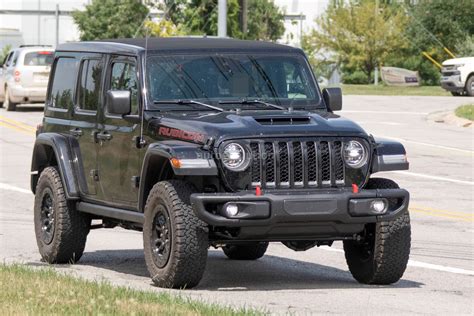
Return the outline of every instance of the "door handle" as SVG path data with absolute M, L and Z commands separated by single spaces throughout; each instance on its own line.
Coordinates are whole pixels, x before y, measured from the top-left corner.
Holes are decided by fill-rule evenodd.
M 96 138 L 101 141 L 110 141 L 112 139 L 112 135 L 107 132 L 96 133 Z
M 75 128 L 70 130 L 70 134 L 75 137 L 79 137 L 83 135 L 83 133 L 81 129 L 79 128 Z

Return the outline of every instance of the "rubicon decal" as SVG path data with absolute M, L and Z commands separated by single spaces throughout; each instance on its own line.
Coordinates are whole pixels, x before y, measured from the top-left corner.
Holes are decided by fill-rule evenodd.
M 171 128 L 165 127 L 160 127 L 158 133 L 160 135 L 184 140 L 197 142 L 200 143 L 205 143 L 205 135 L 200 133 L 195 132 L 191 132 L 178 129 Z

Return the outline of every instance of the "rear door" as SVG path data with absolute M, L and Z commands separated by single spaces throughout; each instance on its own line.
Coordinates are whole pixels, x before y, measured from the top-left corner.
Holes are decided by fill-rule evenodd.
M 78 160 L 82 161 L 81 170 L 85 184 L 81 188 L 82 194 L 87 197 L 94 199 L 97 193 L 98 182 L 99 178 L 97 163 L 98 149 L 98 144 L 96 141 L 96 135 L 98 131 L 97 122 L 98 111 L 102 104 L 102 94 L 103 72 L 104 59 L 102 55 L 98 54 L 88 54 L 83 56 L 80 62 L 79 73 L 73 118 L 70 127 L 70 135 L 77 139 L 77 143 L 79 147 L 79 155 Z
M 103 114 L 100 120 L 98 137 L 99 147 L 99 154 L 98 163 L 101 193 L 106 201 L 112 200 L 115 205 L 122 206 L 126 206 L 132 209 L 137 206 L 138 198 L 138 184 L 142 155 L 141 151 L 136 147 L 136 139 L 140 134 L 140 125 L 125 121 L 122 117 L 108 113 L 104 103 L 103 110 Z M 109 59 L 107 70 L 104 93 L 108 90 L 129 90 L 131 93 L 132 114 L 139 114 L 139 85 L 137 77 L 137 63 L 135 57 L 115 56 Z

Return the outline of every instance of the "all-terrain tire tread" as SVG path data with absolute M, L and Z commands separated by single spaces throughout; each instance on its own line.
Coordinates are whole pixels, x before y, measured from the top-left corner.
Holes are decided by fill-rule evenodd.
M 190 205 L 190 195 L 195 192 L 194 187 L 186 182 L 175 180 L 170 180 L 156 183 L 148 196 L 145 208 L 145 216 L 152 211 L 159 199 L 168 202 L 170 217 L 174 217 L 175 225 L 171 227 L 172 235 L 175 240 L 175 246 L 171 255 L 174 259 L 170 258 L 169 274 L 156 273 L 159 269 L 154 265 L 150 251 L 145 251 L 146 263 L 155 284 L 161 287 L 172 288 L 191 288 L 195 286 L 200 282 L 206 266 L 208 243 L 208 229 L 206 224 L 196 217 Z M 148 242 L 144 240 L 145 244 Z
M 88 234 L 90 229 L 90 218 L 86 215 L 76 211 L 73 204 L 67 201 L 60 175 L 55 167 L 47 167 L 42 171 L 38 181 L 35 200 L 35 225 L 41 225 L 38 212 L 41 205 L 41 189 L 45 183 L 49 184 L 51 190 L 54 196 L 55 215 L 55 228 L 53 240 L 50 245 L 44 245 L 37 231 L 37 241 L 40 252 L 44 260 L 49 263 L 75 263 L 80 259 L 84 251 Z
M 391 284 L 397 282 L 402 276 L 406 268 L 409 257 L 411 242 L 411 230 L 409 213 L 406 211 L 395 219 L 390 221 L 377 222 L 376 226 L 374 255 L 372 264 L 361 265 L 357 257 L 357 251 L 353 250 L 354 245 L 354 241 L 344 241 L 344 247 L 347 263 L 351 272 L 355 279 L 362 283 L 371 284 Z M 389 189 L 398 188 L 398 185 L 392 180 L 380 178 L 372 178 L 369 182 L 366 188 L 373 189 Z

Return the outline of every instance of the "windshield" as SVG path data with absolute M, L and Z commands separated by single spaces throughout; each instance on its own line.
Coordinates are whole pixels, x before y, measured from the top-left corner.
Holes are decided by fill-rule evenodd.
M 233 108 L 250 107 L 255 108 L 263 103 L 242 102 L 246 100 L 257 100 L 280 105 L 286 107 L 315 107 L 320 106 L 320 98 L 309 68 L 305 59 L 300 55 L 226 54 L 214 55 L 196 55 L 150 56 L 147 61 L 147 80 L 149 97 L 152 101 L 149 110 L 169 108 L 164 101 L 189 100 L 195 100 L 212 104 L 226 104 L 221 107 Z

